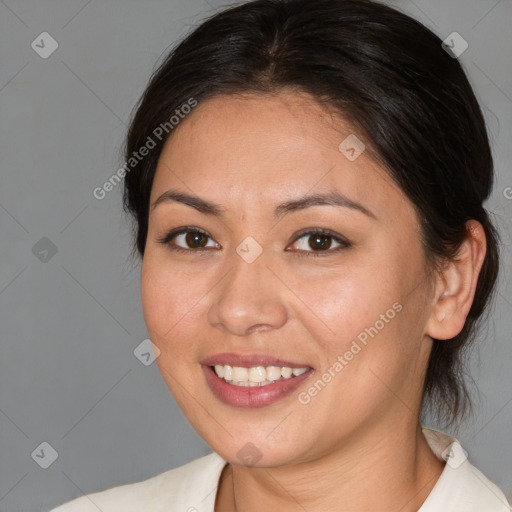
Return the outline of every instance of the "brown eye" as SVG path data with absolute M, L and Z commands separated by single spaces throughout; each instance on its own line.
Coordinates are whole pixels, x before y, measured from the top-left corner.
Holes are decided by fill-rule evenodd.
M 200 252 L 201 250 L 220 249 L 220 245 L 211 238 L 207 233 L 195 228 L 179 228 L 171 231 L 161 238 L 157 240 L 160 243 L 167 246 L 174 251 L 187 252 L 191 253 L 195 251 Z
M 329 230 L 316 228 L 308 231 L 303 231 L 291 246 L 291 250 L 302 254 L 311 256 L 324 255 L 329 255 L 342 250 L 347 249 L 352 246 L 352 244 L 339 235 Z
M 316 235 L 310 235 L 308 244 L 311 249 L 320 251 L 327 250 L 331 247 L 332 243 L 332 237 L 324 235 L 314 234 Z
M 185 239 L 186 244 L 191 248 L 200 248 L 206 246 L 208 240 L 208 236 L 200 232 L 195 232 L 191 231 L 186 234 Z

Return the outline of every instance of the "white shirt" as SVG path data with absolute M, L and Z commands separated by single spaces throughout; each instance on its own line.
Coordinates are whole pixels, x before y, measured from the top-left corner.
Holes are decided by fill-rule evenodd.
M 144 481 L 112 488 L 101 492 L 86 495 L 55 508 L 51 512 L 140 512 L 214 512 L 214 507 L 220 475 L 227 462 L 214 452 L 182 466 L 157 475 Z M 433 489 L 418 512 L 508 512 L 512 510 L 501 490 L 470 463 L 466 453 L 457 440 L 443 433 L 424 427 L 423 432 L 431 449 L 439 459 L 447 460 L 444 469 Z

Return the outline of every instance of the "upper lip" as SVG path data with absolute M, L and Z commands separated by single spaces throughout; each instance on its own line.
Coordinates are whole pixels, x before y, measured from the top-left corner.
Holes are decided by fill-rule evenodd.
M 202 362 L 203 365 L 211 366 L 220 365 L 226 365 L 250 368 L 250 367 L 263 366 L 273 366 L 299 368 L 309 367 L 309 365 L 287 361 L 267 355 L 259 354 L 247 354 L 225 353 L 219 353 L 206 358 Z

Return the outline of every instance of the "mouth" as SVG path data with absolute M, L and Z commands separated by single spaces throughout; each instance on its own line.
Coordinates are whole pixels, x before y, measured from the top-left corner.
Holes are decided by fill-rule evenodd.
M 208 385 L 215 396 L 225 403 L 236 407 L 249 408 L 266 406 L 287 396 L 314 372 L 313 367 L 299 363 L 295 363 L 265 356 L 257 355 L 219 354 L 203 361 L 202 366 Z
M 246 367 L 216 364 L 218 365 L 210 366 L 217 376 L 226 382 L 231 385 L 245 387 L 259 387 L 266 386 L 278 381 L 287 380 L 299 376 L 308 371 L 311 367 L 299 367 L 299 368 L 287 366 L 260 366 Z

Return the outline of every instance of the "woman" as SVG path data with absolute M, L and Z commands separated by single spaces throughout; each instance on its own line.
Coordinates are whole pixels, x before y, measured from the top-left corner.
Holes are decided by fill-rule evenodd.
M 201 25 L 174 50 L 151 79 L 128 131 L 125 169 L 125 205 L 136 221 L 136 248 L 142 257 L 141 290 L 144 316 L 163 378 L 191 424 L 215 452 L 145 481 L 85 496 L 58 508 L 54 511 L 212 511 L 294 510 L 498 512 L 511 510 L 503 493 L 470 463 L 458 440 L 420 425 L 421 412 L 429 411 L 451 424 L 463 418 L 469 404 L 462 377 L 462 350 L 466 348 L 491 297 L 498 272 L 498 236 L 482 204 L 490 194 L 493 181 L 492 159 L 482 114 L 461 66 L 440 39 L 412 18 L 370 0 L 259 0 L 223 11 Z

